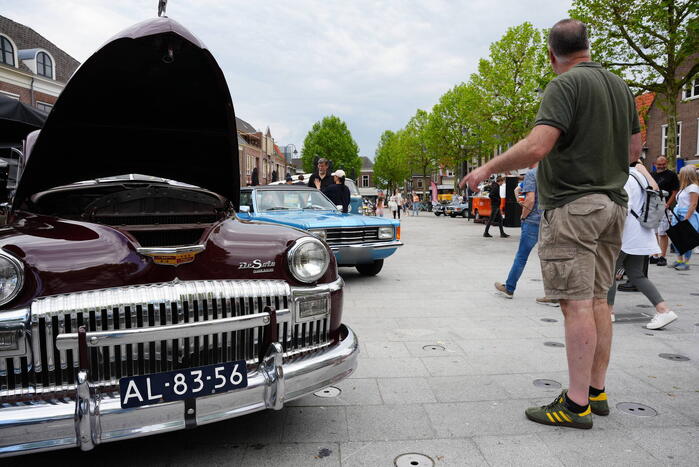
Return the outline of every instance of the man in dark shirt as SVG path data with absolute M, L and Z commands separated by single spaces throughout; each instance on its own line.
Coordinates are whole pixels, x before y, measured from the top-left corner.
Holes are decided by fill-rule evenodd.
M 320 158 L 317 163 L 317 172 L 314 172 L 309 179 L 308 186 L 316 188 L 320 190 L 324 189 L 333 183 L 332 175 L 328 174 L 329 162 L 326 158 Z
M 490 226 L 497 221 L 500 232 L 500 237 L 505 238 L 510 236 L 504 232 L 502 214 L 500 208 L 501 202 L 500 187 L 504 182 L 504 177 L 499 176 L 491 183 L 489 195 L 491 207 L 491 213 L 487 222 L 483 236 L 486 237 L 493 237 L 489 233 Z
M 655 161 L 656 171 L 652 172 L 652 176 L 658 184 L 660 189 L 666 191 L 669 195 L 666 201 L 666 208 L 671 209 L 675 201 L 676 195 L 679 189 L 679 180 L 677 174 L 673 171 L 667 169 L 668 160 L 663 156 L 659 156 Z M 658 241 L 661 251 L 660 256 L 655 256 L 651 257 L 650 262 L 661 266 L 666 266 L 667 262 L 665 257 L 667 252 L 668 244 L 668 238 L 666 232 L 669 227 L 669 223 L 667 219 L 663 218 L 657 230 Z
M 345 172 L 340 169 L 331 174 L 329 178 L 333 178 L 333 183 L 321 190 L 331 201 L 335 206 L 341 206 L 342 213 L 348 213 L 351 195 L 349 189 L 345 184 Z

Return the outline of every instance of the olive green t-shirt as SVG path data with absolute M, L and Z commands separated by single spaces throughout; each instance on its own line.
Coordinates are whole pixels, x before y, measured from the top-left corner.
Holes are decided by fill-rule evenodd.
M 562 133 L 550 153 L 540 162 L 537 175 L 540 209 L 551 209 L 562 206 L 576 199 L 591 193 L 602 193 L 608 195 L 612 201 L 625 207 L 627 203 L 627 194 L 623 188 L 628 178 L 630 136 L 641 131 L 634 98 L 625 82 L 620 78 L 593 62 L 584 62 L 576 65 L 550 82 L 547 86 L 534 125 L 548 125 L 560 129 Z

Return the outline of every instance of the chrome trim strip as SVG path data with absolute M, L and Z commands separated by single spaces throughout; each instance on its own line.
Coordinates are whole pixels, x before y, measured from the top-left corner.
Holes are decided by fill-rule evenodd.
M 200 252 L 205 249 L 205 245 L 198 244 L 200 245 L 195 245 L 176 247 L 138 247 L 137 250 L 138 253 L 146 255 L 161 255 L 178 254 L 196 252 Z
M 330 245 L 332 250 L 335 251 L 345 248 L 368 248 L 379 249 L 394 248 L 402 246 L 404 244 L 399 240 L 394 240 L 392 241 L 388 241 L 368 243 L 358 244 L 332 245 Z
M 254 327 L 267 325 L 270 320 L 270 313 L 264 312 L 248 315 L 215 320 L 202 320 L 194 322 L 147 328 L 136 328 L 110 331 L 90 332 L 86 334 L 88 347 L 96 347 L 144 343 L 156 341 L 178 339 L 217 333 L 244 330 Z M 58 334 L 56 341 L 56 347 L 60 350 L 78 349 L 78 333 Z M 291 322 L 291 310 L 285 309 L 276 311 L 278 322 Z

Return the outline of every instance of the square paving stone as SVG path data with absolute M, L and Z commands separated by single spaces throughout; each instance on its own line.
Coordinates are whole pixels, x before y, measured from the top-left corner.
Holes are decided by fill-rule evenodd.
M 413 358 L 367 358 L 361 362 L 357 370 L 350 378 L 402 377 L 421 376 L 427 376 L 428 372 L 425 366 L 419 359 Z
M 628 431 L 630 439 L 642 446 L 651 456 L 657 460 L 658 465 L 672 465 L 683 466 L 696 465 L 699 458 L 699 427 L 667 428 L 662 430 L 652 429 L 636 429 Z
M 313 394 L 308 395 L 290 402 L 286 405 L 291 406 L 336 406 L 359 405 L 379 405 L 383 403 L 375 377 L 366 379 L 356 378 L 349 378 L 341 381 L 333 385 L 341 390 L 341 394 L 336 397 L 330 398 L 319 397 Z
M 287 413 L 284 425 L 282 440 L 284 442 L 323 442 L 346 441 L 348 440 L 347 420 L 344 407 L 291 407 L 284 409 Z
M 517 466 L 521 465 L 542 466 L 562 466 L 564 465 L 539 437 L 535 435 L 515 435 L 513 436 L 475 436 L 473 440 L 490 466 Z
M 392 466 L 396 457 L 406 453 L 419 453 L 427 456 L 434 460 L 436 466 L 443 467 L 482 466 L 488 465 L 472 441 L 468 439 L 436 439 L 430 440 L 356 442 L 341 443 L 341 462 L 344 467 L 363 467 Z
M 426 411 L 422 405 L 392 405 L 364 407 L 351 406 L 346 408 L 351 441 L 374 441 L 426 439 L 433 438 L 435 434 Z
M 429 384 L 438 402 L 453 402 L 472 401 L 495 400 L 508 399 L 510 396 L 503 387 L 498 384 L 493 376 L 470 375 L 468 376 L 459 376 L 433 377 L 428 379 Z
M 472 366 L 469 359 L 467 357 L 458 355 L 451 355 L 447 358 L 436 358 L 426 357 L 420 359 L 431 376 L 447 376 L 470 375 L 478 374 L 480 372 Z
M 371 341 L 366 343 L 366 353 L 369 358 L 409 358 L 411 355 L 403 342 L 380 341 L 376 342 Z
M 246 467 L 312 466 L 328 467 L 335 466 L 340 466 L 339 443 L 282 443 L 269 445 L 251 445 L 246 448 L 243 459 L 238 465 Z
M 408 404 L 428 402 L 437 402 L 428 382 L 428 378 L 379 378 L 377 381 L 381 395 L 385 404 Z

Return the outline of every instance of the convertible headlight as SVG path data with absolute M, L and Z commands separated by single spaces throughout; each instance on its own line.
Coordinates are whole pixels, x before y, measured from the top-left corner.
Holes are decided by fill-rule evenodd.
M 294 277 L 300 281 L 309 283 L 318 280 L 327 270 L 330 260 L 328 252 L 326 248 L 317 238 L 311 237 L 304 237 L 296 241 L 288 253 L 288 261 L 290 270 Z
M 0 305 L 4 305 L 16 297 L 22 289 L 24 277 L 24 269 L 22 263 L 12 256 L 4 252 L 0 252 Z
M 378 237 L 380 239 L 393 239 L 394 235 L 394 228 L 392 227 L 381 227 L 379 228 Z
M 325 230 L 319 229 L 317 230 L 309 230 L 309 234 L 310 233 L 323 240 L 326 240 L 327 236 L 327 234 Z

